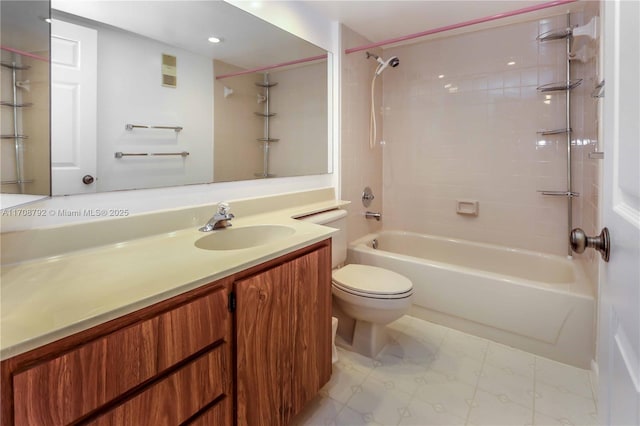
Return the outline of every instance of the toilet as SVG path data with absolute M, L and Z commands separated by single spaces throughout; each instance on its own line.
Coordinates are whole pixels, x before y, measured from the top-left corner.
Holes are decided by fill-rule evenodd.
M 357 264 L 350 264 L 337 268 L 346 261 L 347 253 L 346 218 L 347 212 L 343 210 L 332 210 L 308 216 L 302 219 L 340 230 L 332 238 L 332 279 L 333 315 L 338 318 L 338 325 L 336 341 L 337 345 L 369 357 L 375 357 L 388 342 L 388 335 L 386 325 L 404 315 L 410 309 L 413 292 L 412 282 L 401 274 L 379 267 Z

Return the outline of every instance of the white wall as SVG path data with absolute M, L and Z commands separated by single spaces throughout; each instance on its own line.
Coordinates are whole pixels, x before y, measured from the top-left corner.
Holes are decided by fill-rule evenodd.
M 342 199 L 352 202 L 347 208 L 347 237 L 350 242 L 369 233 L 378 231 L 387 224 L 385 216 L 381 222 L 365 218 L 365 211 L 381 212 L 383 202 L 383 186 L 382 169 L 383 147 L 377 143 L 372 150 L 369 146 L 369 130 L 371 91 L 371 83 L 377 63 L 371 59 L 367 59 L 364 51 L 342 56 L 344 95 L 342 102 L 342 121 L 344 125 L 341 129 L 342 133 L 341 160 L 341 181 Z M 342 31 L 344 47 L 349 48 L 369 43 L 371 42 L 345 26 Z M 363 191 L 366 186 L 371 188 L 375 197 L 368 209 L 364 207 L 361 200 Z M 375 92 L 376 105 L 381 106 L 383 86 L 382 80 L 378 78 L 376 83 Z M 383 127 L 381 109 L 377 107 L 377 129 L 380 141 Z M 381 56 L 383 50 L 379 48 L 370 51 Z
M 325 142 L 328 138 L 327 119 L 327 61 L 323 61 L 275 71 L 270 73 L 270 80 L 279 84 L 270 89 L 270 110 L 278 114 L 270 119 L 270 136 L 281 140 L 271 144 L 269 166 L 269 172 L 281 176 L 296 176 L 311 172 L 320 173 L 327 171 L 327 151 Z
M 214 136 L 215 140 L 214 155 L 214 182 L 222 182 L 255 179 L 254 174 L 262 171 L 263 166 L 262 151 L 260 144 L 255 140 L 263 134 L 263 126 L 262 119 L 254 115 L 254 111 L 261 111 L 260 107 L 257 103 L 257 94 L 259 90 L 254 83 L 261 78 L 253 74 L 245 74 L 214 81 L 215 105 L 215 129 Z M 215 75 L 222 75 L 242 71 L 239 67 L 214 59 Z M 226 98 L 224 94 L 226 87 L 232 88 L 233 93 Z
M 213 149 L 213 63 L 209 58 L 126 32 L 114 29 L 98 26 L 97 134 L 97 190 L 102 191 L 158 187 L 180 184 L 206 183 L 213 180 L 213 166 L 211 161 Z M 162 53 L 175 56 L 177 61 L 177 88 L 161 86 Z M 127 157 L 118 159 L 113 156 L 115 152 L 145 152 L 160 153 L 189 151 L 189 156 L 185 158 L 179 156 L 155 157 Z M 124 130 L 127 123 L 145 125 L 178 126 L 183 127 L 183 131 L 144 129 Z
M 338 24 L 318 16 L 310 11 L 302 4 L 288 3 L 284 5 L 278 3 L 263 2 L 261 18 L 272 22 L 278 20 L 277 25 L 333 53 L 328 63 L 330 68 L 328 85 L 331 95 L 329 106 L 331 113 L 329 117 L 333 145 L 331 152 L 334 173 L 310 176 L 186 186 L 144 190 L 110 192 L 106 193 L 59 197 L 55 197 L 30 205 L 29 208 L 39 208 L 45 211 L 63 209 L 127 208 L 131 214 L 213 203 L 222 200 L 255 197 L 281 193 L 328 187 L 334 187 L 339 195 L 338 181 L 339 160 L 340 90 L 339 83 L 340 55 L 340 28 Z M 2 218 L 2 231 L 53 226 L 61 224 L 96 220 L 96 218 L 83 216 L 79 217 L 44 216 L 36 217 Z
M 539 85 L 564 81 L 566 62 L 565 43 L 560 41 L 541 43 L 535 39 L 538 34 L 565 25 L 565 16 L 515 24 L 387 49 L 385 56 L 397 55 L 400 59 L 400 67 L 384 72 L 384 211 L 386 227 L 496 244 L 561 255 L 568 254 L 567 198 L 542 196 L 538 190 L 563 191 L 567 189 L 567 158 L 566 135 L 540 136 L 537 131 L 565 128 L 565 94 L 557 92 L 543 94 L 535 90 Z M 574 117 L 572 138 L 576 154 L 593 149 L 597 138 L 594 128 L 585 120 Z M 478 217 L 456 214 L 456 200 L 475 199 L 480 203 Z M 585 117 L 595 116 L 595 103 L 578 102 L 575 98 L 571 105 Z M 592 86 L 590 67 L 576 68 L 573 78 L 586 78 L 584 90 L 589 91 Z M 591 187 L 582 179 L 576 179 L 574 189 L 590 200 Z M 573 176 L 581 175 L 582 169 L 576 168 Z M 580 201 L 573 204 L 579 209 Z

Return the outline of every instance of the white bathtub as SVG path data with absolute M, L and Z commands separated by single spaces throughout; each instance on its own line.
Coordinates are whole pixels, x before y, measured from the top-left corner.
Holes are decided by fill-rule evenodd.
M 398 231 L 385 231 L 377 234 L 370 234 L 350 244 L 348 252 L 348 262 L 366 264 L 390 269 L 406 276 L 413 282 L 414 288 L 412 315 L 582 368 L 589 368 L 594 353 L 593 336 L 595 302 L 588 281 L 576 263 L 566 258 L 499 246 Z M 374 238 L 378 242 L 377 250 L 372 247 Z

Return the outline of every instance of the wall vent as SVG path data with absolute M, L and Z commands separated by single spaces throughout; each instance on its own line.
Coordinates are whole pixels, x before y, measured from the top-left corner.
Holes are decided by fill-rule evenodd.
M 176 88 L 177 86 L 177 60 L 175 56 L 170 55 L 166 54 L 162 54 L 162 86 Z

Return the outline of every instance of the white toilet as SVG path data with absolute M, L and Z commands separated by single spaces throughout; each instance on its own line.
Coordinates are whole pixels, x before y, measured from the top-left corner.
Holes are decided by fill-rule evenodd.
M 345 262 L 347 257 L 346 224 L 346 210 L 332 210 L 303 218 L 316 223 L 340 230 L 332 238 L 332 277 L 333 315 L 339 319 L 336 344 L 369 357 L 375 357 L 388 341 L 386 325 L 404 315 L 410 309 L 413 286 L 409 279 L 395 272 L 374 266 L 355 264 L 350 264 L 338 269 L 335 268 Z

